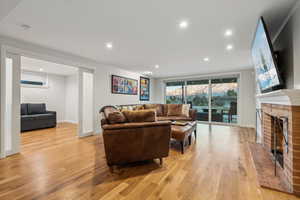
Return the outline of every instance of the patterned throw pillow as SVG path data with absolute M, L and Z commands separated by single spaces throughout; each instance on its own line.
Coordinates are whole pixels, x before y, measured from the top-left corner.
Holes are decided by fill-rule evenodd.
M 117 111 L 115 112 L 109 113 L 107 119 L 110 124 L 114 124 L 123 123 L 127 122 L 126 118 L 122 112 Z
M 182 107 L 182 116 L 187 117 L 189 117 L 190 104 L 183 104 Z

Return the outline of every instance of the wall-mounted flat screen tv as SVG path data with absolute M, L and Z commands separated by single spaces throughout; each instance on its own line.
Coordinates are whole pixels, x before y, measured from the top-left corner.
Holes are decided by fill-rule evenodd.
M 267 29 L 266 25 L 263 18 L 261 17 L 258 23 L 255 35 L 252 46 L 252 56 L 253 62 L 255 69 L 257 81 L 259 85 L 262 92 L 271 91 L 283 85 L 281 79 L 274 54 L 273 48 Z

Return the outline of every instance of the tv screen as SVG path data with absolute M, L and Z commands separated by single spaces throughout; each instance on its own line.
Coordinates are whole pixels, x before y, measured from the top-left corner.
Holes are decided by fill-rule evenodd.
M 281 85 L 281 80 L 279 76 L 277 65 L 274 55 L 272 46 L 263 18 L 260 18 L 259 22 L 258 23 L 252 47 L 252 56 L 255 69 L 256 73 L 256 77 L 262 92 L 271 90 L 273 88 Z

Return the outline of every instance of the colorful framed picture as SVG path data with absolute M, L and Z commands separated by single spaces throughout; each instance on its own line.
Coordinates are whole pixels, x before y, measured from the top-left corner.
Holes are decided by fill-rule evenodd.
M 137 95 L 138 93 L 138 82 L 137 80 L 128 78 L 115 75 L 112 75 L 111 82 L 112 82 L 111 85 L 112 93 L 115 94 L 122 94 L 133 95 Z
M 150 79 L 145 77 L 140 77 L 140 101 L 149 101 L 150 99 Z

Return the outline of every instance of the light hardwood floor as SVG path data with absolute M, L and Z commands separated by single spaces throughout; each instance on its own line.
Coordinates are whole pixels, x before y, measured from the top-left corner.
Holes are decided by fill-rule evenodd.
M 172 145 L 169 158 L 165 158 L 163 168 L 158 165 L 158 161 L 136 164 L 117 168 L 116 173 L 111 173 L 106 165 L 102 136 L 94 136 L 81 139 L 76 138 L 76 126 L 69 124 L 61 124 L 56 128 L 30 132 L 22 134 L 22 153 L 0 161 L 0 199 L 53 199 L 57 200 L 64 199 L 70 200 L 75 199 L 143 199 L 165 199 L 169 200 L 182 199 L 213 200 L 217 199 L 224 200 L 292 200 L 297 198 L 293 196 L 265 189 L 258 187 L 255 172 L 247 145 L 247 141 L 254 141 L 254 129 L 223 126 L 211 126 L 199 124 L 197 141 L 192 140 L 192 145 L 186 151 L 184 155 L 181 154 L 179 145 Z

